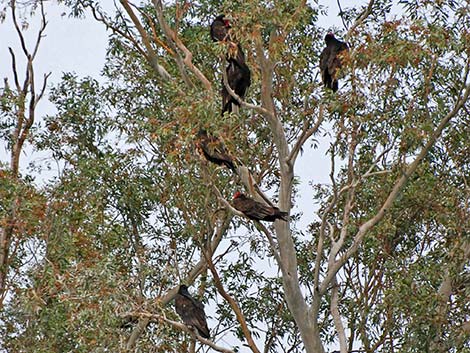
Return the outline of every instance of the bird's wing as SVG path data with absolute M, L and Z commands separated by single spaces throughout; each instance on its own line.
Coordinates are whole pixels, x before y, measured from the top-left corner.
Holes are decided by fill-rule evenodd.
M 262 219 L 265 217 L 273 215 L 273 210 L 272 208 L 252 199 L 248 198 L 242 199 L 235 199 L 234 204 L 235 208 L 242 212 L 250 218 Z
M 266 217 L 272 216 L 276 213 L 275 212 L 274 208 L 271 207 L 259 202 L 255 201 L 254 200 L 255 204 L 253 211 L 258 217 L 262 219 Z
M 233 159 L 232 158 L 227 152 L 227 151 L 224 145 L 219 139 L 212 137 L 203 145 L 203 148 L 207 155 L 214 159 L 231 163 Z
M 205 314 L 204 309 L 204 305 L 196 299 L 189 296 L 182 295 L 178 295 L 175 301 L 175 306 L 177 312 L 180 316 L 185 325 L 195 327 L 198 331 L 201 336 L 208 338 L 210 337 Z
M 325 47 L 321 53 L 320 58 L 320 69 L 322 72 L 326 69 L 328 68 L 328 59 L 330 55 L 330 49 L 329 47 Z

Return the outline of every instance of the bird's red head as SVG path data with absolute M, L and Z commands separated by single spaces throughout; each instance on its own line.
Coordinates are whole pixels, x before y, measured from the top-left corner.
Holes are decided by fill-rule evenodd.
M 240 197 L 241 195 L 242 197 L 242 193 L 238 191 L 237 190 L 233 196 L 233 199 L 236 199 Z
M 230 28 L 230 21 L 228 19 L 224 18 L 223 20 L 225 27 Z

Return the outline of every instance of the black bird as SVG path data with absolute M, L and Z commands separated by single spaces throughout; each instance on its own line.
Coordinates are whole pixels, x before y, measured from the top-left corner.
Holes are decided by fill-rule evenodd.
M 229 20 L 222 14 L 222 15 L 217 16 L 210 26 L 210 33 L 211 37 L 214 42 L 227 40 L 230 41 L 229 30 L 231 28 Z
M 200 302 L 192 297 L 189 293 L 186 285 L 180 285 L 178 292 L 175 298 L 175 304 L 176 312 L 178 313 L 185 325 L 198 331 L 199 335 L 205 338 L 210 338 L 210 335 L 206 320 L 204 309 L 204 305 Z
M 276 207 L 269 206 L 248 197 L 238 191 L 234 195 L 233 200 L 233 204 L 234 208 L 246 215 L 249 218 L 253 220 L 274 222 L 277 219 L 288 220 L 288 216 L 287 212 L 280 211 L 280 209 Z
M 341 68 L 342 64 L 340 54 L 348 51 L 350 49 L 346 43 L 336 39 L 333 33 L 329 32 L 325 37 L 326 46 L 323 50 L 320 56 L 320 69 L 324 86 L 331 89 L 335 92 L 338 90 L 338 86 L 337 71 Z
M 228 64 L 226 71 L 228 83 L 232 89 L 239 97 L 243 99 L 249 86 L 251 85 L 251 72 L 245 61 L 245 57 L 240 45 L 238 43 L 236 52 L 233 57 L 227 56 Z M 240 105 L 236 99 L 230 95 L 225 86 L 222 79 L 222 98 L 223 102 L 222 111 L 222 116 L 226 111 L 231 112 L 232 110 L 232 103 L 238 106 Z
M 206 131 L 206 130 L 202 129 L 198 131 L 196 145 L 202 151 L 206 159 L 215 164 L 220 165 L 224 165 L 233 171 L 237 170 L 236 169 L 232 157 L 228 153 L 223 143 L 218 138 L 213 136 L 209 136 Z

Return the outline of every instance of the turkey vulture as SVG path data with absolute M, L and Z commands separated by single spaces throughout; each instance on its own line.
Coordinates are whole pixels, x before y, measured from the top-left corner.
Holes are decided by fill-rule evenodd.
M 234 208 L 246 215 L 249 218 L 253 220 L 274 222 L 277 219 L 288 220 L 288 216 L 287 212 L 280 211 L 278 207 L 272 207 L 264 204 L 248 197 L 238 191 L 234 195 L 233 200 L 233 204 Z
M 175 305 L 176 311 L 179 315 L 186 326 L 197 329 L 199 335 L 205 338 L 210 338 L 210 335 L 206 320 L 204 309 L 204 305 L 200 302 L 192 297 L 189 293 L 186 285 L 180 285 L 178 292 L 175 298 Z
M 230 40 L 230 38 L 229 34 L 230 24 L 227 18 L 226 19 L 224 14 L 217 16 L 210 26 L 210 33 L 211 37 L 214 42 L 221 41 Z
M 239 97 L 243 99 L 247 89 L 251 83 L 251 73 L 249 68 L 246 64 L 244 54 L 240 45 L 238 43 L 235 57 L 226 57 L 229 63 L 226 69 L 228 84 Z M 222 115 L 227 111 L 232 112 L 232 103 L 238 106 L 240 105 L 235 98 L 230 95 L 225 86 L 222 79 L 222 98 L 223 102 Z
M 196 143 L 197 147 L 201 149 L 206 159 L 216 164 L 220 165 L 224 165 L 233 171 L 236 171 L 235 166 L 232 158 L 227 152 L 224 145 L 218 138 L 213 136 L 209 136 L 205 129 L 200 129 L 197 135 L 197 141 Z
M 341 59 L 338 55 L 343 52 L 350 50 L 346 43 L 336 39 L 333 33 L 329 32 L 325 37 L 326 46 L 323 50 L 320 56 L 320 69 L 324 86 L 331 89 L 335 92 L 338 90 L 338 80 L 336 76 L 338 69 L 340 69 L 342 64 Z

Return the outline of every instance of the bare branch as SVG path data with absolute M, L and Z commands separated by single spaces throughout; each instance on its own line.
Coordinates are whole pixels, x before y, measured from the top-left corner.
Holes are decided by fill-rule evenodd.
M 345 37 L 347 39 L 351 36 L 355 29 L 363 23 L 372 12 L 372 9 L 375 2 L 375 0 L 370 0 L 368 5 L 367 7 L 358 17 L 348 31 Z
M 338 306 L 339 298 L 338 299 L 339 286 L 337 282 L 336 275 L 332 282 L 333 288 L 332 288 L 330 308 L 332 314 L 335 327 L 338 335 L 340 347 L 340 353 L 348 353 L 347 343 L 345 330 L 341 320 L 341 318 Z
M 147 322 L 153 321 L 156 322 L 164 322 L 172 326 L 177 329 L 188 333 L 202 343 L 209 346 L 215 350 L 224 353 L 236 353 L 231 350 L 217 345 L 212 341 L 208 339 L 201 337 L 197 332 L 192 330 L 182 323 L 167 319 L 166 317 L 148 312 L 130 312 L 119 315 L 126 318 L 130 317 L 135 318 L 146 319 Z
M 93 17 L 99 22 L 103 23 L 107 27 L 105 28 L 110 28 L 113 32 L 117 33 L 131 42 L 139 53 L 141 53 L 146 60 L 150 62 L 151 61 L 149 55 L 145 51 L 140 45 L 138 41 L 129 33 L 126 33 L 117 27 L 113 25 L 106 19 L 105 15 L 98 10 L 93 4 L 89 4 Z
M 345 30 L 347 30 L 348 29 L 345 21 L 343 16 L 344 14 L 340 1 L 341 0 L 337 0 L 337 2 L 340 12 L 339 11 L 339 16 L 340 16 Z
M 11 0 L 11 7 L 12 17 L 16 31 L 20 40 L 21 46 L 24 53 L 27 57 L 29 56 L 29 52 L 27 49 L 24 37 L 18 22 L 16 15 L 16 0 Z
M 171 29 L 164 19 L 163 12 L 163 5 L 161 0 L 153 0 L 154 7 L 157 13 L 157 18 L 166 36 L 169 41 L 173 41 L 179 49 L 183 52 L 185 56 L 183 62 L 200 81 L 208 91 L 212 91 L 212 84 L 196 66 L 192 63 L 192 59 L 193 55 L 189 50 L 182 42 L 178 37 L 175 31 Z
M 322 104 L 319 109 L 318 119 L 313 127 L 311 128 L 308 127 L 308 124 L 304 125 L 304 128 L 300 136 L 292 149 L 290 154 L 287 160 L 292 164 L 294 164 L 300 150 L 307 140 L 311 136 L 317 132 L 321 125 L 324 119 L 324 115 L 323 113 L 324 109 L 324 105 Z
M 43 84 L 39 94 L 37 95 L 36 100 L 36 105 L 42 99 L 44 94 L 47 87 L 47 81 L 51 74 L 50 72 L 46 74 L 44 74 Z
M 12 69 L 14 77 L 15 85 L 18 92 L 22 91 L 21 90 L 21 87 L 19 83 L 19 79 L 18 74 L 16 63 L 16 58 L 12 48 L 10 47 L 9 46 L 9 51 L 12 58 Z
M 173 77 L 167 72 L 165 68 L 161 66 L 158 62 L 158 58 L 152 47 L 149 39 L 145 30 L 137 17 L 133 11 L 127 0 L 120 0 L 120 2 L 123 6 L 126 11 L 140 34 L 145 47 L 147 51 L 148 58 L 151 65 L 158 74 L 164 79 L 168 81 L 173 80 Z
M 33 53 L 31 56 L 33 60 L 34 59 L 38 51 L 41 40 L 44 36 L 44 32 L 46 28 L 47 24 L 47 23 L 44 10 L 44 5 L 42 0 L 40 2 L 41 22 L 41 26 L 38 32 L 36 41 Z

